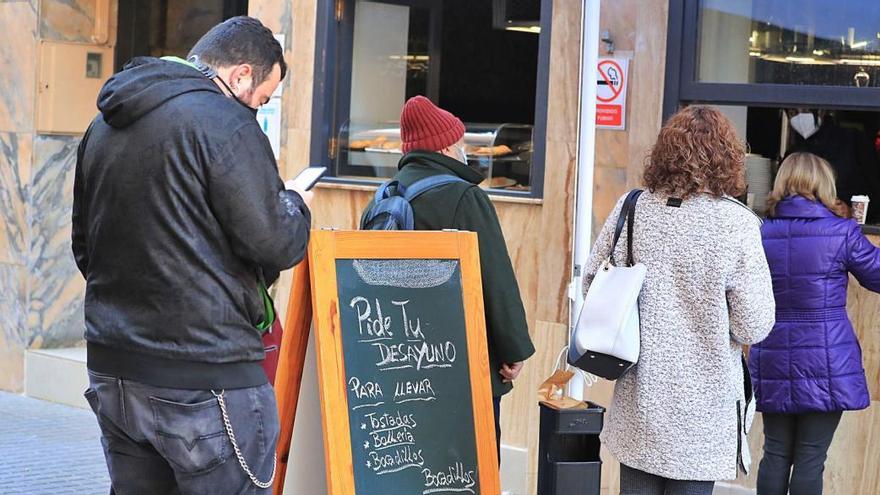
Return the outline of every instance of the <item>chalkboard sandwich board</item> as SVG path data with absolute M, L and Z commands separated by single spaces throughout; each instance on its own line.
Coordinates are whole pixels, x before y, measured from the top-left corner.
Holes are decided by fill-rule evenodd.
M 496 495 L 500 492 L 495 442 L 477 239 L 473 232 L 435 232 L 321 231 L 312 233 L 309 258 L 325 444 L 328 490 L 330 495 L 386 495 L 473 494 Z

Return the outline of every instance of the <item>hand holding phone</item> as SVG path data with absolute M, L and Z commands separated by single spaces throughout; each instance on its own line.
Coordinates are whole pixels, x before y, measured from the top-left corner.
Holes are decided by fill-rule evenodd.
M 308 167 L 303 170 L 294 178 L 285 182 L 285 188 L 300 191 L 310 191 L 326 172 L 328 168 L 324 167 Z
M 285 182 L 285 188 L 296 192 L 300 195 L 307 206 L 311 203 L 314 194 L 310 191 L 314 186 L 327 171 L 326 167 L 308 167 L 301 172 L 296 177 Z

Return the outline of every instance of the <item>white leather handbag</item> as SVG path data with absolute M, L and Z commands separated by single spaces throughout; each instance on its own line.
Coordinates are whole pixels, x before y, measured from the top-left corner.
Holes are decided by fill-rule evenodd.
M 645 265 L 633 262 L 632 247 L 635 206 L 641 190 L 632 190 L 624 202 L 617 223 L 609 256 L 596 274 L 587 293 L 570 342 L 568 360 L 571 365 L 609 380 L 616 380 L 638 361 L 640 350 L 640 326 L 638 300 L 647 272 Z M 627 259 L 624 265 L 618 266 L 614 259 L 614 252 L 625 224 L 627 228 Z

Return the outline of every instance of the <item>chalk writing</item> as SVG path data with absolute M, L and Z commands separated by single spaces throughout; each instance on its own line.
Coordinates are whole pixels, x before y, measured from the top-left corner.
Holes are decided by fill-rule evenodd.
M 467 343 L 464 323 L 460 273 L 457 261 L 411 260 L 337 260 L 340 303 L 344 301 L 341 316 L 356 490 L 356 495 L 377 495 L 389 493 L 420 493 L 424 495 L 447 493 L 478 493 L 474 430 L 467 364 Z M 340 282 L 354 280 L 349 286 Z
M 378 352 L 378 359 L 376 366 L 380 369 L 396 366 L 409 365 L 406 367 L 413 367 L 417 370 L 429 367 L 449 367 L 456 360 L 456 345 L 450 341 L 432 345 L 425 341 L 418 344 L 407 343 L 393 344 L 375 343 L 371 344 Z
M 399 403 L 417 400 L 427 401 L 436 400 L 436 394 L 430 379 L 426 378 L 419 381 L 399 381 L 395 384 L 394 401 Z
M 476 472 L 472 469 L 466 469 L 462 463 L 455 463 L 455 466 L 450 466 L 445 470 L 436 472 L 430 469 L 426 468 L 421 471 L 425 481 L 425 489 L 422 494 L 448 492 L 465 492 L 474 493 L 474 487 L 476 484 Z

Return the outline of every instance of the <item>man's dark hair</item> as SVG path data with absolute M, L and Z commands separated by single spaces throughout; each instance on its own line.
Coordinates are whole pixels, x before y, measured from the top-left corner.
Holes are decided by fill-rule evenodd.
M 271 31 L 257 19 L 246 16 L 237 16 L 229 19 L 213 27 L 198 41 L 189 53 L 188 58 L 197 56 L 199 62 L 215 69 L 249 63 L 253 68 L 254 87 L 265 82 L 275 64 L 279 64 L 282 81 L 286 75 L 287 67 L 283 57 L 283 50 Z

